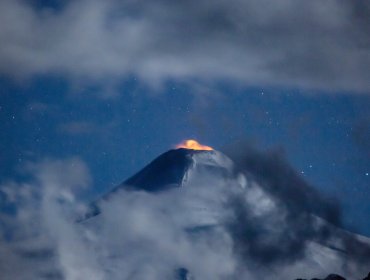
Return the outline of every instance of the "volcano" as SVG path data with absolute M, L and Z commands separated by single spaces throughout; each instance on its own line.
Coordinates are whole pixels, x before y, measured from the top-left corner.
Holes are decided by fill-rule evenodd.
M 362 276 L 370 270 L 370 265 L 366 265 L 370 259 L 370 239 L 362 236 L 356 235 L 335 226 L 321 218 L 309 213 L 289 213 L 284 206 L 284 201 L 278 201 L 265 192 L 263 187 L 252 179 L 254 174 L 240 173 L 232 160 L 222 153 L 205 146 L 208 149 L 191 149 L 182 147 L 168 151 L 159 156 L 138 172 L 120 184 L 94 203 L 83 221 L 90 223 L 95 217 L 104 212 L 101 204 L 109 205 L 110 201 L 126 193 L 145 193 L 151 195 L 155 198 L 175 191 L 180 202 L 186 199 L 186 190 L 192 190 L 191 202 L 192 208 L 188 208 L 183 212 L 202 209 L 193 216 L 201 216 L 205 209 L 208 214 L 207 219 L 199 219 L 195 225 L 185 225 L 183 230 L 192 236 L 201 229 L 203 238 L 214 235 L 221 228 L 225 228 L 235 244 L 235 254 L 241 254 L 246 262 L 263 261 L 263 265 L 270 266 L 274 269 L 283 264 L 282 275 L 296 275 L 300 277 L 321 277 L 333 273 L 343 274 L 350 279 Z M 225 206 L 223 195 L 233 197 L 242 205 L 243 212 L 238 214 L 239 218 L 234 221 L 232 227 L 226 220 L 217 218 L 224 215 L 221 211 L 228 212 L 228 205 L 235 212 L 235 205 L 229 203 Z M 178 269 L 178 279 L 190 279 L 191 269 L 183 267 Z M 209 203 L 217 189 L 212 189 L 216 184 L 221 184 L 226 188 L 221 192 L 216 194 L 221 197 L 219 201 Z M 206 186 L 207 192 L 211 198 L 206 197 L 193 202 L 195 196 L 204 190 L 199 186 Z M 266 254 L 274 256 L 274 260 L 270 262 L 271 258 L 259 257 Z M 298 271 L 299 274 L 292 274 L 286 270 Z M 209 213 L 215 214 L 209 223 Z M 286 225 L 284 219 L 289 219 Z M 279 260 L 280 253 L 283 261 Z M 311 271 L 316 271 L 313 276 Z
M 225 181 L 234 179 L 238 176 L 235 170 L 233 161 L 228 157 L 219 151 L 207 149 L 205 150 L 197 149 L 180 148 L 170 150 L 159 156 L 137 173 L 130 177 L 107 193 L 100 199 L 92 204 L 88 213 L 85 218 L 89 218 L 97 215 L 101 212 L 98 205 L 101 200 L 108 200 L 120 191 L 143 191 L 151 193 L 161 192 L 175 188 L 186 188 L 189 184 L 202 183 L 203 178 L 206 177 L 208 179 Z

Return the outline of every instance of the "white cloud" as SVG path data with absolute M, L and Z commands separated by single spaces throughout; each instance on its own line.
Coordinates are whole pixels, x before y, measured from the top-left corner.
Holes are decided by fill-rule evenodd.
M 368 31 L 370 6 L 364 2 L 320 1 L 243 1 L 237 0 L 169 2 L 164 0 L 152 2 L 144 1 L 85 0 L 69 1 L 60 9 L 41 9 L 34 7 L 27 1 L 0 0 L 0 73 L 7 76 L 20 78 L 52 73 L 66 76 L 73 81 L 110 84 L 131 74 L 137 76 L 145 83 L 156 85 L 162 84 L 166 79 L 212 81 L 219 78 L 232 80 L 241 84 L 294 86 L 328 90 L 349 90 L 368 93 L 370 88 L 368 76 L 370 61 Z
M 261 227 L 268 229 L 272 234 L 268 235 L 262 232 L 262 238 L 252 240 L 260 245 L 263 250 L 271 251 L 269 247 L 279 245 L 281 238 L 296 234 L 292 225 L 282 214 L 288 210 L 256 184 L 248 183 L 243 190 L 238 181 L 200 180 L 209 184 L 190 183 L 186 188 L 176 188 L 160 193 L 148 193 L 136 191 L 120 191 L 107 200 L 100 202 L 101 214 L 79 223 L 75 223 L 75 218 L 83 207 L 75 198 L 75 194 L 82 191 L 88 186 L 90 178 L 88 170 L 84 163 L 76 158 L 64 160 L 48 160 L 27 165 L 25 169 L 31 177 L 27 183 L 7 183 L 0 187 L 0 199 L 3 199 L 0 221 L 0 268 L 2 279 L 40 279 L 53 275 L 58 279 L 170 279 L 174 279 L 179 268 L 187 268 L 196 279 L 263 279 L 290 279 L 313 276 L 322 277 L 330 272 L 351 273 L 340 268 L 343 260 L 331 249 L 325 249 L 316 243 L 308 244 L 309 251 L 314 257 L 306 259 L 305 255 L 285 261 L 279 260 L 276 264 L 255 262 L 253 255 L 246 256 L 238 253 L 241 248 L 249 250 L 246 237 L 237 235 L 239 230 L 249 236 L 250 232 Z M 18 210 L 15 216 L 9 211 L 11 205 L 16 206 Z M 336 271 L 326 271 L 327 267 Z M 319 264 L 314 260 L 321 260 Z

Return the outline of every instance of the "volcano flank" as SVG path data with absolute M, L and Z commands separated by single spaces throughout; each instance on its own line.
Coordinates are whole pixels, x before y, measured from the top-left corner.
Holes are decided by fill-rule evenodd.
M 279 270 L 277 279 L 293 279 L 287 277 L 324 278 L 331 273 L 342 274 L 350 280 L 369 272 L 368 261 L 370 257 L 370 239 L 356 235 L 335 226 L 319 216 L 304 209 L 295 212 L 292 203 L 278 192 L 271 190 L 271 186 L 278 188 L 282 184 L 271 184 L 271 180 L 264 180 L 250 171 L 245 172 L 226 155 L 209 147 L 205 150 L 180 147 L 163 153 L 138 172 L 110 191 L 90 206 L 90 211 L 83 220 L 84 224 L 93 224 L 99 221 L 99 216 L 109 215 L 111 203 L 121 205 L 128 211 L 132 211 L 129 206 L 133 203 L 139 212 L 145 210 L 145 203 L 152 206 L 150 213 L 171 213 L 168 222 L 175 221 L 185 239 L 189 239 L 190 244 L 196 244 L 200 240 L 218 237 L 238 264 L 251 270 L 251 275 L 258 275 L 264 279 L 271 276 L 271 271 Z M 195 268 L 180 261 L 173 269 L 183 275 L 173 279 L 191 279 Z M 268 167 L 261 163 L 258 170 L 264 170 Z M 167 220 L 163 219 L 162 227 L 167 228 Z M 297 192 L 288 197 L 293 198 L 302 192 Z M 261 266 L 266 267 L 266 271 L 260 269 Z M 136 204 L 136 200 L 145 202 Z M 173 210 L 174 205 L 179 209 Z M 138 222 L 133 220 L 134 225 Z M 293 182 L 297 181 L 295 176 Z M 256 181 L 257 176 L 260 180 Z

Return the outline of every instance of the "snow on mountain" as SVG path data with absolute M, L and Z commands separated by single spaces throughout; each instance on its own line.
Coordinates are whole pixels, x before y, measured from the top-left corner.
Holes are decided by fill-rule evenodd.
M 308 213 L 290 213 L 282 201 L 278 201 L 263 189 L 258 183 L 241 173 L 237 172 L 233 161 L 225 155 L 217 151 L 181 149 L 171 150 L 159 156 L 140 171 L 122 183 L 94 204 L 94 212 L 83 224 L 93 224 L 122 209 L 125 213 L 121 220 L 128 219 L 133 224 L 125 223 L 126 227 L 135 226 L 136 219 L 143 219 L 128 216 L 131 211 L 135 215 L 142 210 L 153 219 L 152 227 L 166 227 L 171 223 L 181 231 L 185 232 L 184 238 L 196 247 L 199 239 L 216 238 L 225 250 L 225 256 L 232 267 L 223 268 L 221 272 L 214 271 L 215 275 L 233 275 L 241 269 L 244 278 L 256 279 L 273 275 L 278 279 L 310 278 L 317 277 L 322 278 L 331 273 L 338 273 L 350 279 L 356 279 L 367 274 L 370 269 L 370 239 L 339 229 L 321 218 Z M 197 279 L 216 279 L 208 275 L 202 274 L 194 263 L 180 257 L 178 266 Z M 167 220 L 157 224 L 153 221 L 161 217 L 164 212 Z M 137 204 L 144 205 L 151 210 L 147 213 L 141 206 L 137 208 Z M 120 204 L 122 208 L 111 208 L 112 203 Z M 244 265 L 248 268 L 236 268 Z M 99 213 L 105 216 L 99 218 Z
M 6 203 L 16 203 L 19 208 L 16 215 L 2 216 L 2 229 L 0 255 L 1 279 L 82 279 L 103 280 L 108 279 L 153 280 L 162 279 L 166 280 L 263 279 L 287 280 L 300 279 L 339 279 L 336 274 L 355 280 L 362 279 L 370 270 L 370 242 L 368 238 L 340 229 L 307 209 L 315 209 L 295 206 L 303 204 L 326 202 L 316 196 L 307 196 L 307 187 L 294 177 L 291 181 L 287 172 L 276 169 L 277 176 L 268 176 L 278 164 L 267 166 L 259 163 L 256 169 L 243 169 L 238 159 L 234 162 L 218 151 L 206 150 L 177 149 L 166 152 L 136 174 L 94 203 L 89 214 L 76 223 L 76 213 L 86 208 L 73 196 L 72 188 L 85 182 L 85 176 L 72 176 L 66 179 L 64 174 L 70 174 L 71 162 L 44 163 L 35 170 L 33 182 L 16 186 L 8 185 L 3 189 L 7 195 Z M 14 189 L 23 190 L 16 193 L 11 194 Z M 85 168 L 78 168 L 78 174 Z

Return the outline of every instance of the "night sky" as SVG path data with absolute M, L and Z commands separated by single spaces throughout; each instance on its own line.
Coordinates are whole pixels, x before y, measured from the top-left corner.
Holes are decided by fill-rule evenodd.
M 297 9 L 295 1 L 283 1 L 279 4 L 270 1 L 181 1 L 174 3 L 163 0 L 149 3 L 145 1 L 20 1 L 0 0 L 0 183 L 22 179 L 21 166 L 27 162 L 46 158 L 59 159 L 78 157 L 86 163 L 93 177 L 92 188 L 82 199 L 89 201 L 108 191 L 161 154 L 185 139 L 193 138 L 220 151 L 246 141 L 261 151 L 279 150 L 302 177 L 320 191 L 340 201 L 343 206 L 345 228 L 370 236 L 370 66 L 369 5 L 335 1 L 306 1 Z

